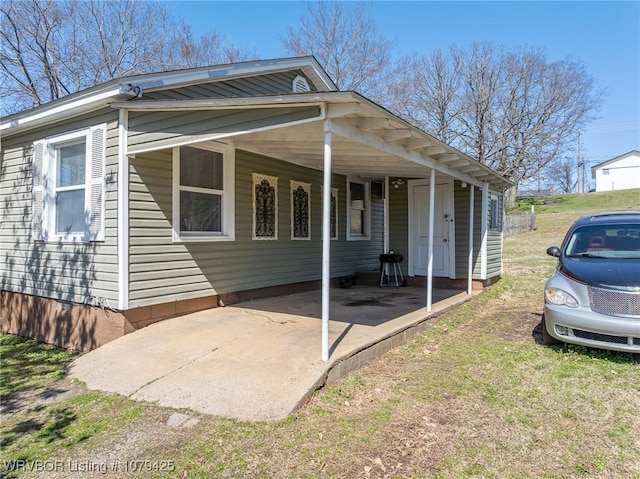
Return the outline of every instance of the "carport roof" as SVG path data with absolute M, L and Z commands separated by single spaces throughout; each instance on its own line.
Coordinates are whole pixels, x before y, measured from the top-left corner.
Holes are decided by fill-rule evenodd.
M 434 168 L 438 174 L 452 177 L 480 187 L 487 182 L 494 190 L 504 190 L 514 184 L 497 172 L 403 120 L 382 107 L 355 92 L 332 92 L 258 96 L 238 98 L 183 100 L 147 100 L 140 98 L 128 101 L 112 103 L 112 107 L 137 112 L 228 110 L 232 111 L 273 108 L 307 108 L 317 106 L 317 114 L 307 119 L 291 121 L 283 118 L 274 111 L 273 120 L 267 124 L 261 123 L 259 127 L 239 126 L 236 131 L 214 132 L 196 137 L 183 137 L 174 139 L 171 144 L 164 143 L 162 148 L 225 138 L 233 139 L 235 147 L 315 169 L 322 169 L 324 150 L 324 131 L 333 132 L 332 149 L 332 171 L 341 174 L 378 178 L 391 177 L 424 178 L 428 169 Z M 150 146 L 128 151 L 133 154 L 159 148 Z

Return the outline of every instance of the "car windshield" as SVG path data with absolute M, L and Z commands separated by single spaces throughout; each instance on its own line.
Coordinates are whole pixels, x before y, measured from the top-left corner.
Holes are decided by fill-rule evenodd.
M 606 225 L 595 225 L 587 226 L 576 229 L 566 243 L 565 252 L 565 256 L 576 257 L 630 258 L 640 258 L 640 224 L 608 224 Z

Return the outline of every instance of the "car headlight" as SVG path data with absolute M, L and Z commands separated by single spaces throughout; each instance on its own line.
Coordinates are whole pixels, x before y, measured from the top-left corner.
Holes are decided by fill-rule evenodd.
M 547 302 L 557 305 L 563 305 L 572 308 L 577 308 L 579 304 L 577 300 L 570 294 L 563 290 L 555 288 L 550 287 L 545 289 L 545 298 Z

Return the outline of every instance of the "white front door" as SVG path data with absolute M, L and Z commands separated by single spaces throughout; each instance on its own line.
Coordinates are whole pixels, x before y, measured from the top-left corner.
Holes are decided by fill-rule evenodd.
M 409 243 L 410 254 L 409 263 L 409 274 L 415 276 L 427 276 L 429 237 L 430 187 L 427 180 L 409 181 L 409 208 L 410 212 Z M 435 196 L 433 246 L 433 276 L 442 277 L 451 277 L 451 266 L 454 262 L 453 253 L 453 201 L 451 197 L 452 187 L 449 182 L 435 184 Z

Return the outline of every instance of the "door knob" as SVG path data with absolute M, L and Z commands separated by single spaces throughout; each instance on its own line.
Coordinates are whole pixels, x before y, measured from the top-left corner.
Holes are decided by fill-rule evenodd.
M 448 241 L 447 237 L 446 239 L 445 237 L 443 240 L 444 243 L 447 243 Z

